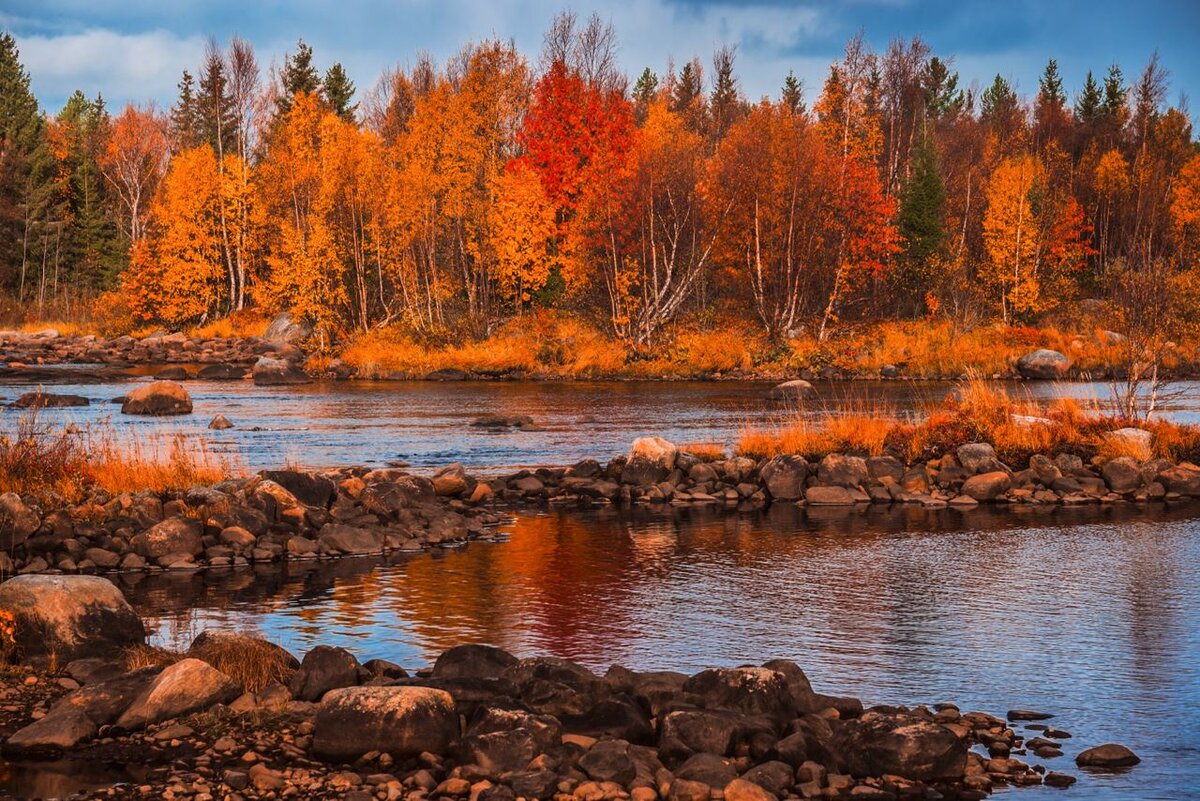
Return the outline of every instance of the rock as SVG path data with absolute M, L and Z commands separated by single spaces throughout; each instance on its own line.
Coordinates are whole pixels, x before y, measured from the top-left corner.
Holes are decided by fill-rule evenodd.
M 305 655 L 299 668 L 292 677 L 289 688 L 294 698 L 303 701 L 318 701 L 331 690 L 356 686 L 359 679 L 359 664 L 357 659 L 345 649 L 321 645 L 317 645 Z
M 869 476 L 874 479 L 881 480 L 885 478 L 892 478 L 897 484 L 901 481 L 905 473 L 905 466 L 896 457 L 890 456 L 869 457 L 866 461 Z
M 432 669 L 431 677 L 443 679 L 482 678 L 497 678 L 519 661 L 515 656 L 499 648 L 481 644 L 467 644 L 453 647 L 439 655 Z
M 805 496 L 805 486 L 809 471 L 807 463 L 802 457 L 794 455 L 781 455 L 773 458 L 762 467 L 760 474 L 763 483 L 774 499 L 785 501 L 799 500 Z
M 169 366 L 159 371 L 154 377 L 156 381 L 176 381 L 189 380 L 194 376 L 183 366 Z
M 527 428 L 534 427 L 534 421 L 531 417 L 522 415 L 514 416 L 508 416 L 497 414 L 485 414 L 476 418 L 470 423 L 471 427 L 493 429 L 518 428 Z
M 312 382 L 312 378 L 302 369 L 287 360 L 263 356 L 255 362 L 251 371 L 252 378 L 256 386 L 275 386 L 307 384 Z
M 1044 783 L 1048 786 L 1059 788 L 1064 788 L 1072 786 L 1077 781 L 1076 777 L 1056 771 L 1048 771 L 1044 778 Z
M 589 749 L 579 761 L 579 767 L 594 781 L 603 782 L 610 781 L 627 786 L 636 776 L 637 768 L 630 751 L 630 744 L 622 740 L 605 740 L 598 742 Z
M 27 409 L 56 408 L 61 407 L 81 407 L 91 404 L 88 398 L 79 395 L 46 393 L 39 391 L 23 394 L 10 405 L 14 408 Z
M 488 772 L 498 774 L 525 769 L 535 757 L 560 745 L 562 741 L 562 728 L 555 718 L 544 715 L 535 715 L 523 710 L 494 707 L 480 707 L 476 712 L 458 749 L 459 758 L 465 763 L 478 765 Z
M 220 381 L 242 380 L 246 374 L 245 369 L 231 364 L 212 364 L 202 367 L 197 373 L 196 378 L 201 380 Z
M 214 430 L 226 430 L 234 427 L 234 425 L 228 418 L 221 414 L 217 414 L 211 421 L 208 426 L 209 429 Z
M 287 312 L 282 312 L 274 317 L 267 327 L 263 335 L 263 339 L 271 344 L 290 345 L 298 345 L 312 334 L 312 328 L 302 321 L 297 321 Z
M 796 379 L 781 383 L 772 388 L 770 392 L 770 398 L 779 401 L 797 401 L 809 398 L 815 395 L 815 387 L 808 381 L 801 379 Z
M 777 796 L 756 783 L 741 778 L 737 778 L 728 783 L 724 789 L 724 801 L 776 801 Z
M 357 687 L 334 690 L 326 695 L 316 716 L 312 748 L 314 755 L 326 761 L 351 762 L 370 752 L 385 752 L 397 758 L 415 756 L 422 753 L 445 754 L 460 730 L 453 698 L 446 692 L 429 687 Z
M 698 696 L 706 708 L 731 710 L 749 714 L 761 714 L 773 718 L 780 717 L 791 719 L 793 710 L 790 689 L 784 676 L 776 671 L 759 667 L 708 669 L 691 677 L 683 684 L 683 691 Z
M 744 717 L 737 713 L 719 710 L 695 709 L 671 711 L 661 719 L 658 745 L 661 759 L 668 762 L 682 761 L 697 753 L 709 753 L 721 755 L 731 754 L 744 725 Z
M 82 657 L 110 656 L 114 651 L 146 641 L 142 622 L 116 586 L 105 578 L 73 575 L 21 575 L 0 584 L 0 609 L 13 614 L 16 629 L 15 640 L 24 660 L 54 660 L 60 665 Z
M 1071 367 L 1071 360 L 1062 353 L 1047 349 L 1039 349 L 1020 357 L 1016 364 L 1017 371 L 1025 379 L 1054 379 L 1062 377 Z
M 839 486 L 817 486 L 809 487 L 804 498 L 809 506 L 849 506 L 858 503 L 870 503 L 870 496 L 858 489 L 851 489 Z
M 1127 456 L 1108 460 L 1101 469 L 1101 474 L 1110 491 L 1120 493 L 1133 492 L 1142 486 L 1142 476 L 1140 466 L 1136 460 Z
M 302 503 L 311 507 L 328 508 L 337 496 L 337 488 L 333 481 L 328 478 L 308 472 L 293 470 L 267 470 L 260 473 L 263 478 L 281 486 Z
M 777 659 L 765 663 L 763 667 L 779 673 L 784 677 L 790 692 L 793 709 L 802 714 L 817 712 L 829 705 L 818 698 L 814 692 L 810 682 L 803 670 L 795 663 L 789 660 Z
M 436 495 L 444 497 L 459 497 L 469 490 L 469 482 L 463 466 L 456 462 L 440 469 L 431 477 Z
M 134 730 L 190 713 L 207 709 L 216 704 L 230 703 L 241 694 L 242 688 L 235 680 L 200 659 L 186 658 L 163 669 L 121 715 L 115 724 L 127 730 Z
M 121 408 L 122 414 L 160 416 L 183 415 L 192 413 L 193 409 L 192 401 L 186 390 L 180 384 L 170 381 L 155 381 L 145 385 L 138 386 L 126 395 Z
M 846 723 L 838 741 L 850 774 L 857 776 L 897 775 L 915 781 L 959 780 L 964 774 L 967 761 L 967 743 L 942 725 L 904 716 L 891 716 L 870 712 L 857 719 Z
M 1126 746 L 1113 743 L 1088 748 L 1076 756 L 1076 764 L 1081 767 L 1090 767 L 1108 770 L 1134 766 L 1140 763 L 1140 758 Z
M 979 502 L 991 501 L 1005 494 L 1011 487 L 1011 480 L 1007 473 L 1000 471 L 995 471 L 969 477 L 963 484 L 961 490 L 962 494 Z
M 157 559 L 173 554 L 199 555 L 203 552 L 202 527 L 198 521 L 182 517 L 172 517 L 157 523 L 149 529 L 134 536 L 130 542 L 134 552 L 147 559 Z
M 53 710 L 44 716 L 14 733 L 4 744 L 5 751 L 21 753 L 69 749 L 81 742 L 95 736 L 98 732 L 98 726 L 81 708 L 68 704 Z
M 775 796 L 783 796 L 794 783 L 795 773 L 792 767 L 783 761 L 773 760 L 758 765 L 748 770 L 740 777 L 744 780 L 755 784 Z
M 377 553 L 382 550 L 382 541 L 378 533 L 373 530 L 334 523 L 327 523 L 321 529 L 317 537 L 318 546 L 324 551 L 345 554 L 364 554 Z
M 978 442 L 961 445 L 957 449 L 956 454 L 959 464 L 972 475 L 983 472 L 996 470 L 999 465 L 994 449 L 989 443 Z
M 1024 721 L 1041 721 L 1054 718 L 1053 714 L 1036 710 L 1022 709 L 1014 709 L 1008 711 L 1006 715 L 1007 720 L 1011 722 Z
M 841 454 L 829 454 L 821 460 L 818 466 L 818 481 L 820 485 L 856 488 L 867 482 L 870 476 L 865 459 L 855 456 L 849 456 Z
M 644 437 L 634 440 L 621 475 L 621 483 L 642 486 L 662 481 L 675 466 L 679 448 L 672 443 L 660 437 Z
M 17 546 L 22 544 L 41 526 L 41 521 L 37 514 L 14 492 L 0 493 L 0 550 L 7 553 Z
M 1158 478 L 1168 493 L 1177 493 L 1184 496 L 1193 497 L 1200 496 L 1200 469 L 1193 465 L 1183 464 L 1161 471 Z
M 721 790 L 737 777 L 737 773 L 732 761 L 713 754 L 697 753 L 685 761 L 675 772 L 676 780 L 682 780 L 700 782 L 715 790 Z

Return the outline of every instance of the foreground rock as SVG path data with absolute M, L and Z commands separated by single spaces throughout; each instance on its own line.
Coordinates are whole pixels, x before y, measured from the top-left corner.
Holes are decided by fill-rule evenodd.
M 1131 767 L 1140 763 L 1140 758 L 1131 750 L 1127 747 L 1119 744 L 1105 744 L 1084 750 L 1076 758 L 1076 764 L 1082 767 L 1086 767 L 1102 769 L 1117 769 Z
M 168 416 L 190 414 L 193 410 L 192 400 L 186 390 L 180 385 L 172 381 L 155 381 L 148 384 L 137 387 L 126 395 L 121 408 L 122 414 L 160 416 Z
M 459 733 L 458 717 L 453 696 L 441 690 L 421 687 L 355 687 L 330 691 L 323 700 L 314 724 L 313 753 L 319 758 L 336 762 L 352 762 L 370 752 L 386 752 L 396 757 L 415 756 L 423 752 L 444 755 Z
M 65 576 L 23 575 L 0 584 L 0 608 L 14 617 L 16 644 L 23 658 L 29 662 L 49 661 L 60 664 L 84 657 L 111 656 L 116 650 L 145 642 L 145 631 L 141 621 L 118 588 L 105 578 L 91 576 Z

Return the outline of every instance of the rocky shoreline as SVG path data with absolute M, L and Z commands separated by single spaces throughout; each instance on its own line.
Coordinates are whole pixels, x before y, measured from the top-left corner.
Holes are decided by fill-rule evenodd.
M 775 503 L 815 508 L 891 505 L 966 511 L 985 505 L 992 509 L 1098 505 L 1173 504 L 1200 498 L 1200 466 L 1122 457 L 1085 465 L 1077 455 L 1034 455 L 1023 470 L 1002 463 L 987 443 L 969 443 L 938 459 L 906 465 L 893 456 L 868 457 L 834 454 L 814 463 L 792 454 L 761 461 L 742 457 L 706 461 L 659 438 L 637 439 L 628 455 L 602 463 L 588 458 L 570 467 L 527 470 L 491 478 L 475 477 L 455 463 L 426 478 L 399 468 L 341 468 L 317 471 L 271 470 L 181 492 L 133 492 L 112 496 L 96 493 L 84 502 L 45 509 L 13 493 L 0 494 L 0 574 L 97 573 L 116 571 L 221 569 L 283 561 L 370 555 L 456 545 L 485 536 L 510 515 L 525 509 L 609 506 L 704 507 L 732 514 L 757 511 Z
M 560 657 L 523 658 L 487 645 L 461 645 L 442 653 L 431 668 L 409 669 L 377 658 L 363 662 L 343 649 L 317 645 L 299 660 L 276 645 L 245 635 L 206 631 L 183 653 L 172 654 L 145 647 L 143 625 L 116 587 L 103 578 L 86 576 L 20 576 L 0 585 L 0 610 L 12 617 L 24 665 L 0 673 L 0 749 L 7 760 L 52 758 L 140 765 L 139 780 L 67 796 L 76 798 L 313 799 L 432 799 L 594 801 L 767 801 L 797 798 L 980 799 L 1002 785 L 1070 787 L 1077 777 L 1051 768 L 1071 742 L 1069 733 L 1047 722 L 1053 715 L 1033 710 L 1012 710 L 1003 718 L 944 702 L 931 705 L 865 707 L 859 699 L 816 693 L 799 664 L 778 658 L 757 666 L 709 669 L 691 676 L 671 671 L 637 672 L 615 665 L 602 675 Z M 1087 770 L 1125 770 L 1140 760 L 1125 746 L 1108 744 L 1079 751 L 1074 762 Z
M 831 381 L 884 380 L 959 380 L 965 377 L 962 373 L 940 374 L 913 373 L 903 364 L 886 364 L 877 370 L 850 372 L 831 367 L 786 372 L 778 368 L 699 372 L 685 376 L 674 374 L 657 378 L 627 371 L 576 377 L 538 371 L 446 368 L 429 371 L 401 371 L 381 374 L 374 370 L 361 370 L 336 358 L 321 363 L 309 373 L 302 368 L 307 356 L 302 347 L 308 331 L 281 314 L 261 336 L 237 337 L 192 337 L 180 332 L 157 331 L 140 339 L 130 336 L 64 335 L 52 327 L 36 332 L 0 331 L 0 379 L 30 381 L 54 379 L 45 366 L 72 365 L 91 368 L 99 376 L 113 377 L 113 370 L 124 368 L 163 369 L 164 379 L 235 380 L 252 377 L 251 367 L 260 359 L 285 361 L 292 369 L 288 383 L 304 383 L 318 378 L 332 380 L 401 381 L 421 380 L 442 381 L 694 380 Z M 1075 379 L 1099 380 L 1120 379 L 1124 370 L 1116 364 L 1099 371 L 1083 371 L 1061 352 L 1039 348 L 1023 355 L 1006 371 L 989 376 L 994 379 L 1032 380 Z M 1173 380 L 1200 376 L 1200 363 L 1185 362 L 1168 371 Z

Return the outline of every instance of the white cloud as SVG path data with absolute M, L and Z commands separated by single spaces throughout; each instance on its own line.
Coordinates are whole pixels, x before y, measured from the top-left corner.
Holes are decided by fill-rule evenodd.
M 204 36 L 180 37 L 162 30 L 126 34 L 104 29 L 90 29 L 82 32 L 57 35 L 17 35 L 21 58 L 31 76 L 34 92 L 50 106 L 49 111 L 53 113 L 65 98 L 78 88 L 90 97 L 101 92 L 107 100 L 111 110 L 129 101 L 141 102 L 149 99 L 170 100 L 182 69 L 196 67 L 203 52 Z

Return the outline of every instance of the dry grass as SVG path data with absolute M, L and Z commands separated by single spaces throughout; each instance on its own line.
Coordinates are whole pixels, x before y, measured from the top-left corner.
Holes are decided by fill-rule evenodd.
M 166 667 L 183 659 L 185 655 L 155 646 L 142 644 L 130 646 L 121 652 L 123 666 L 130 671 L 136 670 L 147 667 Z
M 1007 390 L 975 377 L 963 382 L 950 396 L 915 420 L 900 419 L 883 408 L 868 412 L 827 413 L 815 418 L 798 417 L 771 430 L 746 429 L 737 442 L 737 453 L 755 458 L 765 458 L 787 452 L 816 460 L 830 453 L 866 455 L 892 454 L 909 463 L 937 458 L 973 441 L 992 443 L 1000 459 L 1013 466 L 1024 466 L 1033 454 L 1075 453 L 1085 459 L 1133 456 L 1141 461 L 1156 456 L 1176 461 L 1200 459 L 1200 428 L 1165 421 L 1141 422 L 1102 412 L 1096 403 L 1088 406 L 1073 399 L 1057 399 L 1043 404 L 1028 398 L 1014 398 Z M 1151 445 L 1148 450 L 1109 435 L 1113 430 L 1129 427 L 1143 428 L 1151 432 Z
M 291 659 L 287 653 L 277 646 L 260 638 L 237 633 L 210 633 L 201 644 L 190 649 L 186 655 L 204 661 L 239 682 L 247 691 L 256 692 L 273 683 L 286 684 L 292 676 L 293 670 Z
M 257 310 L 249 309 L 234 312 L 226 317 L 217 319 L 200 326 L 192 328 L 187 331 L 189 336 L 201 339 L 226 338 L 239 338 L 261 336 L 265 333 L 270 321 Z
M 712 462 L 721 461 L 727 458 L 727 448 L 723 443 L 711 442 L 695 442 L 680 445 L 678 450 L 706 462 Z
M 55 428 L 41 423 L 33 412 L 21 416 L 11 430 L 0 432 L 0 492 L 15 492 L 23 497 L 41 502 L 79 502 L 90 490 L 97 489 L 113 494 L 141 490 L 160 492 L 186 489 L 195 485 L 215 483 L 240 472 L 241 468 L 233 457 L 217 457 L 208 451 L 203 439 L 185 437 L 181 433 L 121 436 L 108 426 L 82 430 L 71 427 Z

